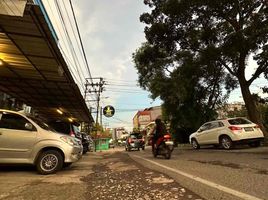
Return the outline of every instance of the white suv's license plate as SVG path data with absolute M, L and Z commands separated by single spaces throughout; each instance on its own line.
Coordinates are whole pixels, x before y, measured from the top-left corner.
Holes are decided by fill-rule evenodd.
M 253 128 L 251 127 L 245 127 L 244 130 L 247 131 L 253 131 Z
M 172 141 L 166 141 L 165 144 L 168 145 L 173 145 L 175 143 Z

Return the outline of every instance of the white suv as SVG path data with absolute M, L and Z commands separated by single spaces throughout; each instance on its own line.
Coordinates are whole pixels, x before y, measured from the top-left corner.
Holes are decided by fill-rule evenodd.
M 260 146 L 260 142 L 265 138 L 259 126 L 245 118 L 229 118 L 227 119 L 219 120 L 208 122 L 204 124 L 195 132 L 190 135 L 189 140 L 192 145 L 193 149 L 199 149 L 201 145 L 214 145 L 218 146 L 219 145 L 223 147 L 224 149 L 228 149 L 232 148 L 235 143 L 244 143 L 248 144 L 253 147 L 257 147 Z

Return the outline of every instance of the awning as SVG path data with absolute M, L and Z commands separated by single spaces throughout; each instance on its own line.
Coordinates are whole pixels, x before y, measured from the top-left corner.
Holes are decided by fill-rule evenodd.
M 0 15 L 0 59 L 4 61 L 4 65 L 0 66 L 0 91 L 4 92 L 22 101 L 36 110 L 42 115 L 50 119 L 59 119 L 63 117 L 67 118 L 71 117 L 75 120 L 91 123 L 93 119 L 87 107 L 78 87 L 75 83 L 73 78 L 52 34 L 44 17 L 38 5 L 27 5 L 23 17 L 4 15 Z M 57 111 L 58 108 L 64 113 L 61 116 Z

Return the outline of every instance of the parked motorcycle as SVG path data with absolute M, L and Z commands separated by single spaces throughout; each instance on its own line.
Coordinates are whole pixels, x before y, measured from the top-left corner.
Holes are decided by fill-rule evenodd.
M 174 143 L 171 139 L 171 135 L 169 134 L 165 134 L 164 136 L 159 138 L 156 143 L 155 146 L 156 147 L 152 149 L 154 149 L 152 153 L 153 153 L 154 157 L 157 157 L 157 155 L 163 155 L 166 159 L 170 159 L 171 158 L 171 154 L 174 148 Z

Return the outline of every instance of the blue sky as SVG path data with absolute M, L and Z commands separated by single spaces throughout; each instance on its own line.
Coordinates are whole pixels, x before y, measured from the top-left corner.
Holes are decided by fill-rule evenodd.
M 92 76 L 93 77 L 103 77 L 107 84 L 101 98 L 101 106 L 110 105 L 114 106 L 116 111 L 114 117 L 110 118 L 103 117 L 103 125 L 106 127 L 125 127 L 130 131 L 132 128 L 132 119 L 138 110 L 153 106 L 160 105 L 160 100 L 153 101 L 149 96 L 149 93 L 142 90 L 137 86 L 137 73 L 132 62 L 132 53 L 145 41 L 144 34 L 144 24 L 140 23 L 139 16 L 148 10 L 142 0 L 72 0 L 79 28 Z M 80 49 L 76 46 L 78 35 L 73 33 L 74 20 L 66 13 L 71 13 L 69 2 L 64 0 L 60 1 L 43 0 L 45 6 L 59 38 L 59 44 L 65 57 L 69 64 L 74 77 L 83 92 L 84 78 L 89 78 L 81 55 L 79 56 Z M 263 78 L 253 83 L 251 90 L 257 93 L 261 92 L 259 87 L 268 84 Z M 240 89 L 236 89 L 231 93 L 229 102 L 242 101 Z M 249 61 L 249 68 L 246 72 L 248 77 L 252 74 L 257 66 L 250 58 Z M 75 66 L 75 58 L 71 55 L 72 47 L 77 53 L 78 61 L 83 64 L 81 68 Z M 69 35 L 74 47 L 69 46 L 67 36 L 64 32 L 63 22 Z M 62 13 L 65 23 L 60 18 L 59 12 L 57 12 L 57 4 Z M 89 106 L 96 108 L 96 102 L 90 102 Z M 95 99 L 95 95 L 92 95 L 91 99 Z

